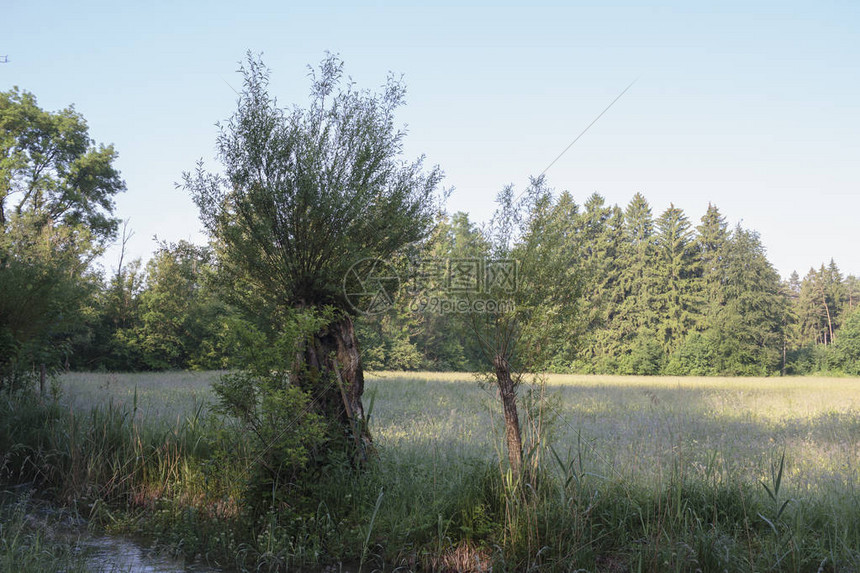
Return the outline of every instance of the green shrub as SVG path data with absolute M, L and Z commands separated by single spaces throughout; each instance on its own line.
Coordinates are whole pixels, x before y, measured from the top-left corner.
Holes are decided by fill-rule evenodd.
M 838 335 L 829 349 L 828 363 L 832 367 L 850 375 L 860 376 L 860 311 L 854 311 L 846 320 L 838 331 Z

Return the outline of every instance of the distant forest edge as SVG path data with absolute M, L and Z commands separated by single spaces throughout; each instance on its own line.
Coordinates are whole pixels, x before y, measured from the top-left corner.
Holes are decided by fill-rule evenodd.
M 374 210 L 373 190 L 361 188 L 364 204 L 343 201 L 333 191 L 308 185 L 306 202 L 318 216 L 262 241 L 267 258 L 278 262 L 243 275 L 231 271 L 224 240 L 202 247 L 185 242 L 160 244 L 148 264 L 121 256 L 115 272 L 105 274 L 92 265 L 110 243 L 129 239 L 115 214 L 115 196 L 127 188 L 114 164 L 118 155 L 112 145 L 97 145 L 90 137 L 87 122 L 72 106 L 56 112 L 41 110 L 33 94 L 16 88 L 0 93 L 0 245 L 0 385 L 62 369 L 125 371 L 179 369 L 230 369 L 257 362 L 263 348 L 280 348 L 278 327 L 287 319 L 276 312 L 304 305 L 310 292 L 322 301 L 349 299 L 343 269 L 361 259 L 365 242 L 395 245 L 384 253 L 406 251 L 361 271 L 370 273 L 356 284 L 386 289 L 375 305 L 357 310 L 356 328 L 366 369 L 473 371 L 485 364 L 476 321 L 493 322 L 492 306 L 467 298 L 483 294 L 452 289 L 452 270 L 469 270 L 458 278 L 477 279 L 499 253 L 517 253 L 521 281 L 490 291 L 517 301 L 521 309 L 496 322 L 542 334 L 511 350 L 521 356 L 541 356 L 535 368 L 561 372 L 672 375 L 757 375 L 823 373 L 860 374 L 860 290 L 856 276 L 843 276 L 834 260 L 781 281 L 755 231 L 729 225 L 713 204 L 696 224 L 674 205 L 655 218 L 645 197 L 637 193 L 626 207 L 610 206 L 596 193 L 579 205 L 569 192 L 551 193 L 540 176 L 519 194 L 510 185 L 499 193 L 497 214 L 481 228 L 464 213 L 447 214 L 429 198 L 442 175 L 436 167 L 416 186 L 423 194 L 406 217 L 391 219 Z M 280 285 L 264 297 L 252 282 L 282 272 L 306 291 L 290 301 Z M 304 259 L 283 244 L 298 235 L 310 245 Z M 401 241 L 392 239 L 415 219 L 420 214 L 422 230 Z M 389 115 L 402 99 L 402 89 L 394 84 L 387 91 Z M 400 132 L 392 131 L 389 149 L 399 149 Z M 194 200 L 204 207 L 214 200 L 204 192 Z M 324 281 L 313 278 L 327 256 Z M 228 225 L 240 243 L 244 227 Z M 394 199 L 412 198 L 393 187 Z M 464 310 L 454 303 L 478 302 Z M 386 310 L 369 316 L 359 310 Z M 399 165 L 406 179 L 415 174 Z M 242 213 L 252 220 L 260 210 Z
M 579 281 L 581 296 L 576 320 L 564 327 L 569 336 L 558 342 L 547 370 L 574 373 L 680 375 L 759 375 L 826 373 L 860 375 L 860 286 L 855 276 L 843 276 L 834 260 L 782 281 L 768 259 L 757 232 L 737 226 L 732 229 L 713 204 L 695 227 L 681 209 L 671 206 L 655 219 L 645 197 L 637 193 L 626 207 L 608 206 L 600 195 L 593 194 L 580 206 L 565 192 L 557 202 L 570 243 L 571 280 Z M 123 265 L 114 275 L 94 286 L 83 320 L 69 335 L 64 358 L 73 369 L 116 371 L 231 368 L 244 362 L 259 344 L 268 344 L 265 323 L 239 314 L 231 304 L 238 286 L 220 282 L 215 250 L 182 242 L 161 245 L 144 268 L 138 259 Z M 463 315 L 416 311 L 403 284 L 390 311 L 374 316 L 359 316 L 357 325 L 364 363 L 367 369 L 469 371 L 480 369 L 481 351 Z M 463 212 L 441 217 L 434 235 L 410 255 L 440 261 L 457 261 L 487 256 L 485 234 Z M 408 261 L 399 266 L 408 274 Z

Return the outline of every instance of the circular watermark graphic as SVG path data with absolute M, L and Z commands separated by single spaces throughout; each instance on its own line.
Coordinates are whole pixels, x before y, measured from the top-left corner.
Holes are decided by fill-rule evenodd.
M 358 313 L 368 315 L 375 315 L 384 313 L 393 307 L 400 284 L 400 279 L 393 265 L 383 260 L 374 258 L 366 258 L 358 261 L 346 272 L 343 282 L 343 291 L 348 303 Z

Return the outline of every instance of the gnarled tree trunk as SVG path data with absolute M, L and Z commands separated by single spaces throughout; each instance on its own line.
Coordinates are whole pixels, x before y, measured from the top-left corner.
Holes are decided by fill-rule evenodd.
M 295 379 L 298 385 L 310 393 L 315 411 L 342 428 L 354 461 L 359 464 L 365 460 L 372 445 L 372 441 L 366 422 L 361 398 L 364 390 L 364 382 L 361 358 L 352 320 L 349 316 L 344 315 L 337 318 L 321 331 L 314 335 L 297 358 L 300 362 L 296 370 L 298 374 Z

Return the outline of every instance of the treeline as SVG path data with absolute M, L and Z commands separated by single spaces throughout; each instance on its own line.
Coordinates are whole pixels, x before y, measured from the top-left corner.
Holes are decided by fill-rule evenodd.
M 713 204 L 695 224 L 674 205 L 655 218 L 645 197 L 637 193 L 625 208 L 607 205 L 601 195 L 593 194 L 580 206 L 563 210 L 572 254 L 570 264 L 582 285 L 578 319 L 566 326 L 569 337 L 558 349 L 549 369 L 562 372 L 622 374 L 711 375 L 762 375 L 825 372 L 860 374 L 860 313 L 855 312 L 860 298 L 860 286 L 855 276 L 844 277 L 833 260 L 801 278 L 795 273 L 783 282 L 768 260 L 757 232 L 739 226 L 731 227 Z M 408 368 L 479 369 L 478 345 L 469 344 L 470 334 L 460 317 L 416 315 L 401 312 L 365 322 L 369 358 L 379 368 Z M 454 259 L 481 255 L 484 242 L 481 231 L 462 212 L 441 222 L 433 247 L 433 255 Z
M 529 234 L 518 287 L 560 283 L 547 291 L 565 300 L 542 301 L 537 297 L 512 297 L 535 307 L 525 314 L 541 317 L 553 340 L 540 349 L 517 349 L 542 355 L 540 368 L 564 372 L 696 375 L 761 375 L 824 372 L 860 374 L 860 289 L 856 276 L 843 276 L 834 261 L 783 281 L 769 262 L 757 232 L 729 224 L 713 204 L 697 222 L 672 205 L 656 218 L 644 196 L 637 193 L 626 207 L 610 206 L 596 193 L 579 205 L 570 193 L 540 193 L 516 196 L 526 202 L 519 209 L 500 209 L 491 223 L 480 228 L 463 213 L 439 216 L 433 233 L 396 260 L 384 261 L 400 279 L 400 288 L 385 296 L 385 313 L 359 314 L 356 325 L 365 365 L 372 369 L 482 370 L 487 364 L 475 323 L 494 309 L 483 304 L 464 312 L 456 303 L 476 294 L 450 287 L 462 279 L 475 278 L 507 243 L 516 244 L 516 229 Z M 96 271 L 93 262 L 118 235 L 120 220 L 114 216 L 114 197 L 126 187 L 114 165 L 116 150 L 91 141 L 85 119 L 71 107 L 54 113 L 40 109 L 33 94 L 15 89 L 0 93 L 0 125 L 5 136 L 0 142 L 0 387 L 40 372 L 65 368 L 116 371 L 239 368 L 276 337 L 271 312 L 280 302 L 259 297 L 254 285 L 229 280 L 217 242 L 204 248 L 185 242 L 160 245 L 148 263 L 121 261 L 110 275 Z M 385 228 L 357 225 L 363 236 L 374 237 Z M 415 285 L 415 268 L 434 280 Z M 501 192 L 499 201 L 515 199 L 512 187 Z M 344 261 L 362 248 L 341 248 Z M 532 181 L 532 191 L 545 184 L 541 179 Z M 423 304 L 438 298 L 447 304 Z
M 91 298 L 86 327 L 74 340 L 70 354 L 71 367 L 76 369 L 122 371 L 184 369 L 217 369 L 230 367 L 230 321 L 233 314 L 225 296 L 219 289 L 212 251 L 181 240 L 178 244 L 161 243 L 145 267 L 139 259 L 122 266 Z
M 843 276 L 835 262 L 811 270 L 801 279 L 797 273 L 783 281 L 768 260 L 757 232 L 739 226 L 731 227 L 713 204 L 694 225 L 681 209 L 671 206 L 655 218 L 645 197 L 637 193 L 625 208 L 609 205 L 595 193 L 580 206 L 564 193 L 557 223 L 566 227 L 567 249 L 570 254 L 571 280 L 579 282 L 579 312 L 563 329 L 568 335 L 560 341 L 547 368 L 558 372 L 689 375 L 764 375 L 826 372 L 860 374 L 860 286 L 855 276 Z M 144 268 L 136 261 L 124 266 L 98 291 L 87 314 L 87 327 L 75 339 L 70 354 L 72 367 L 83 369 L 134 370 L 198 368 L 228 368 L 248 349 L 246 317 L 239 316 L 230 304 L 236 285 L 219 284 L 217 260 L 211 248 L 182 243 L 161 245 Z M 366 367 L 373 369 L 479 370 L 483 359 L 467 314 L 415 305 L 416 297 L 434 294 L 411 288 L 409 273 L 415 260 L 434 261 L 442 273 L 450 273 L 452 264 L 489 257 L 486 233 L 462 212 L 440 218 L 434 234 L 397 267 L 401 280 L 398 298 L 381 314 L 360 316 L 357 326 Z M 450 296 L 450 292 L 436 285 L 437 296 Z

